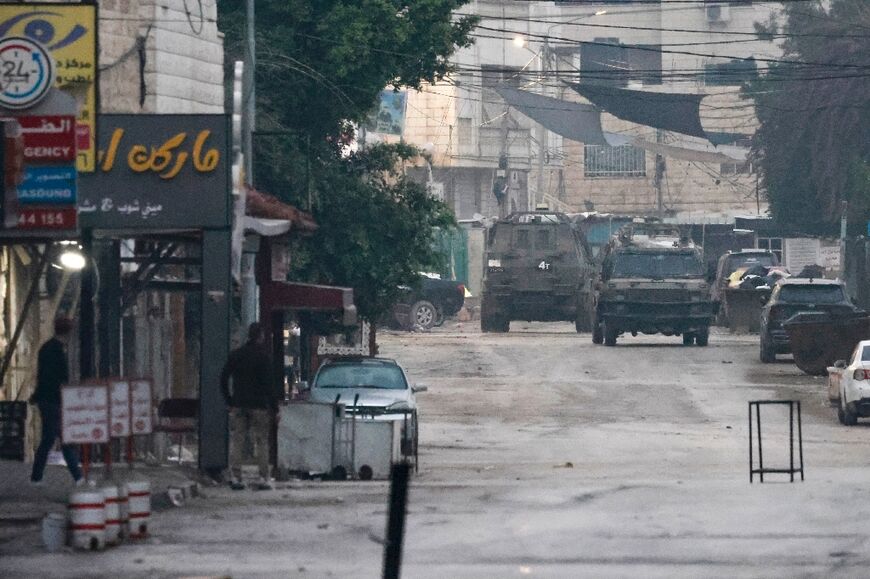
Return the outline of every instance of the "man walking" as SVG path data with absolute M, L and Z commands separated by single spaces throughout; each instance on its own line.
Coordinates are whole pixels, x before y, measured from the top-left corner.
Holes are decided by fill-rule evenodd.
M 277 410 L 278 403 L 281 397 L 272 378 L 272 368 L 270 356 L 266 348 L 262 326 L 255 322 L 249 327 L 247 343 L 231 352 L 221 375 L 221 388 L 230 411 L 230 447 L 229 468 L 232 479 L 231 486 L 235 489 L 244 488 L 241 478 L 241 467 L 248 454 L 259 466 L 260 481 L 256 488 L 262 490 L 270 489 L 270 463 L 269 440 L 271 432 L 271 419 Z
M 54 336 L 43 344 L 38 352 L 37 371 L 37 387 L 29 401 L 38 405 L 42 421 L 41 441 L 35 455 L 31 478 L 32 484 L 41 484 L 48 455 L 55 442 L 61 435 L 61 386 L 69 381 L 69 369 L 65 343 L 73 327 L 72 321 L 67 318 L 57 318 L 54 324 Z M 62 445 L 62 452 L 70 473 L 77 484 L 82 477 L 79 465 L 78 451 L 71 445 Z

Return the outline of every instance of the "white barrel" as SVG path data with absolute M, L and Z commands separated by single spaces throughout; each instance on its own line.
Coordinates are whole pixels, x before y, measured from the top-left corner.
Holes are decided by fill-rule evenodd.
M 127 489 L 126 484 L 122 483 L 118 485 L 119 493 L 119 507 L 121 524 L 120 525 L 120 534 L 121 538 L 126 538 L 129 534 L 129 509 Z
M 131 481 L 126 483 L 127 488 L 129 511 L 129 538 L 142 538 L 147 536 L 151 510 L 151 500 L 150 483 L 146 481 Z
M 105 532 L 106 528 L 105 509 L 105 501 L 103 493 L 98 490 L 88 490 L 84 491 L 74 491 L 70 497 L 68 507 L 70 526 L 70 538 L 73 548 L 88 550 L 102 550 L 105 546 Z
M 101 488 L 105 501 L 105 540 L 108 545 L 114 545 L 119 543 L 121 538 L 122 521 L 121 512 L 121 500 L 118 486 L 110 485 Z
M 41 534 L 44 546 L 50 552 L 55 552 L 61 550 L 66 542 L 67 526 L 67 518 L 64 514 L 56 513 L 49 513 L 43 518 Z

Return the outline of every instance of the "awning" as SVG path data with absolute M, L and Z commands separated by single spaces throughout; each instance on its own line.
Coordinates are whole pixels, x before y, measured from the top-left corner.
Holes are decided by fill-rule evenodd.
M 314 312 L 336 313 L 342 315 L 342 321 L 345 326 L 354 326 L 358 321 L 356 307 L 353 302 L 353 290 L 348 288 L 291 282 L 279 282 L 273 281 L 261 284 L 260 289 L 261 308 L 264 313 L 281 310 L 292 310 Z
M 606 86 L 568 83 L 574 90 L 602 109 L 621 119 L 643 125 L 703 138 L 708 138 L 700 122 L 700 102 L 707 95 L 699 94 L 673 93 L 663 93 L 633 90 Z

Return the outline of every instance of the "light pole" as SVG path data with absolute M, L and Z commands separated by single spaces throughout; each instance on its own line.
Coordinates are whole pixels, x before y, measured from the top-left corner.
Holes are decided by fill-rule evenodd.
M 534 210 L 539 202 L 543 202 L 545 198 L 544 189 L 544 170 L 546 147 L 548 136 L 547 129 L 538 122 L 536 133 L 536 137 L 538 141 L 537 178 L 536 192 L 534 201 L 529 195 L 529 209 Z M 586 19 L 607 14 L 607 10 L 600 10 L 593 13 L 587 14 L 559 23 L 554 24 L 548 27 L 540 53 L 541 63 L 541 93 L 546 95 L 546 87 L 545 83 L 549 67 L 550 51 L 549 38 L 553 29 L 558 26 L 561 26 Z

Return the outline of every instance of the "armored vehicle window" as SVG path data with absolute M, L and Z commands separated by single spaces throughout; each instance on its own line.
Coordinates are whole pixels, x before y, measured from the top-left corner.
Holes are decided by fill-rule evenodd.
M 617 256 L 614 263 L 612 275 L 618 277 L 642 277 L 657 278 L 690 277 L 703 275 L 703 266 L 699 258 L 693 254 L 656 254 L 647 253 L 643 254 L 621 254 Z
M 531 247 L 530 239 L 529 230 L 525 229 L 519 229 L 515 230 L 513 247 L 514 246 L 515 248 L 528 249 Z
M 845 300 L 842 287 L 835 285 L 785 285 L 780 288 L 779 296 L 780 300 L 787 303 L 808 304 L 834 304 L 839 303 Z
M 535 249 L 539 250 L 546 249 L 550 249 L 554 246 L 549 228 L 544 229 L 540 229 L 536 232 Z

